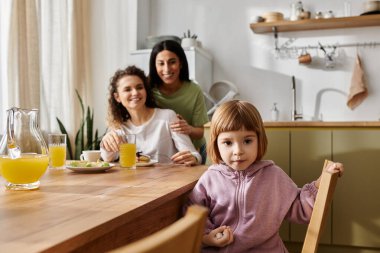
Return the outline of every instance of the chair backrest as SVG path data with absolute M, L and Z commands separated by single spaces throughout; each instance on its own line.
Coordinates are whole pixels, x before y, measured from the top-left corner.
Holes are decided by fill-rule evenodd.
M 324 170 L 328 164 L 333 162 L 326 160 L 324 164 L 323 170 L 319 187 L 310 222 L 308 226 L 305 239 L 303 244 L 302 253 L 313 253 L 317 252 L 319 242 L 325 221 L 328 209 L 331 203 L 338 177 L 338 172 L 330 173 Z
M 140 240 L 117 249 L 111 252 L 126 253 L 179 253 L 177 252 L 186 253 L 200 253 L 202 238 L 203 237 L 205 224 L 208 211 L 205 207 L 195 205 L 189 207 L 185 216 L 167 227 L 151 235 Z

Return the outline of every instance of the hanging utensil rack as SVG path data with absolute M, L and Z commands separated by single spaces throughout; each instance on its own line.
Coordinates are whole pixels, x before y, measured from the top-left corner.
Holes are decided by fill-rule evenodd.
M 352 43 L 347 43 L 323 44 L 323 46 L 322 47 L 322 43 L 318 42 L 318 45 L 314 45 L 292 46 L 288 46 L 291 44 L 296 40 L 293 38 L 289 39 L 285 42 L 284 42 L 282 46 L 279 46 L 278 35 L 276 27 L 274 27 L 273 26 L 275 51 L 279 52 L 284 51 L 296 51 L 306 49 L 320 49 L 321 47 L 326 48 L 334 48 L 355 47 L 370 47 L 372 48 L 380 45 L 379 41 L 362 42 Z

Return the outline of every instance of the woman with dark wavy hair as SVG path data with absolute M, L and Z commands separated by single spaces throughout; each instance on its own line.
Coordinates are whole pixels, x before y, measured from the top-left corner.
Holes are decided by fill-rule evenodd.
M 203 125 L 209 121 L 206 107 L 202 91 L 200 86 L 189 80 L 189 71 L 188 64 L 184 50 L 178 42 L 170 40 L 166 40 L 158 43 L 153 48 L 150 56 L 149 69 L 149 80 L 150 84 L 153 88 L 153 94 L 158 105 L 163 108 L 168 108 L 174 110 L 177 114 L 178 120 L 172 123 L 171 127 L 173 131 L 189 135 L 196 149 L 200 151 L 204 163 L 206 159 L 206 154 L 204 132 Z
M 142 70 L 134 66 L 130 66 L 125 69 L 116 71 L 111 79 L 109 87 L 108 112 L 107 122 L 109 129 L 107 133 L 103 138 L 101 144 L 101 155 L 104 161 L 113 161 L 117 159 L 119 155 L 119 145 L 121 142 L 121 136 L 127 133 L 132 134 L 136 134 L 136 142 L 137 150 L 161 162 L 168 162 L 169 160 L 175 163 L 189 165 L 194 165 L 201 162 L 201 157 L 194 147 L 188 135 L 175 132 L 169 126 L 171 122 L 178 120 L 175 112 L 169 109 L 161 109 L 157 107 L 145 74 Z

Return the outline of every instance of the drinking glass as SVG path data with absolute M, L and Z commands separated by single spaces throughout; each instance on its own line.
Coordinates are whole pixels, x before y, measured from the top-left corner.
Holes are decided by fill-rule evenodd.
M 119 146 L 119 158 L 120 166 L 123 167 L 131 169 L 136 169 L 136 135 L 134 134 L 125 134 L 121 136 L 122 138 L 122 142 Z
M 333 57 L 334 56 L 330 54 L 326 54 L 325 57 L 325 67 L 329 69 L 331 69 L 335 67 L 335 61 Z
M 66 155 L 66 134 L 49 134 L 48 136 L 49 156 L 49 168 L 51 169 L 60 170 L 65 169 Z

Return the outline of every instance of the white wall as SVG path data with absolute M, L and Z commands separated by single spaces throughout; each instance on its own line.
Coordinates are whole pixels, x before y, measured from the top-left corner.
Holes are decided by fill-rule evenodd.
M 346 48 L 339 50 L 339 65 L 333 70 L 327 70 L 322 66 L 315 68 L 300 66 L 296 59 L 276 60 L 273 55 L 274 38 L 272 34 L 258 35 L 253 33 L 249 28 L 250 18 L 268 11 L 280 11 L 289 17 L 291 1 L 259 1 L 197 0 L 187 1 L 165 0 L 153 0 L 151 9 L 152 13 L 150 25 L 150 32 L 155 35 L 166 34 L 180 35 L 189 28 L 193 32 L 198 34 L 203 45 L 214 57 L 214 81 L 225 79 L 234 82 L 239 88 L 242 99 L 246 99 L 256 104 L 265 119 L 270 119 L 270 112 L 273 102 L 277 102 L 280 110 L 280 120 L 286 120 L 290 118 L 291 89 L 291 76 L 296 75 L 298 93 L 297 98 L 304 114 L 310 117 L 322 113 L 324 120 L 332 121 L 353 120 L 378 120 L 380 116 L 380 75 L 377 62 L 380 56 L 380 46 L 373 48 L 359 48 L 359 52 L 367 75 L 369 88 L 369 97 L 356 109 L 352 112 L 346 105 L 346 101 L 356 52 L 356 48 Z M 322 43 L 343 43 L 375 41 L 380 41 L 380 27 L 364 27 L 358 28 L 295 32 L 280 34 L 280 44 L 289 38 L 299 38 L 293 43 L 297 45 L 316 45 L 318 41 Z M 314 12 L 332 10 L 339 16 L 343 16 L 344 1 L 310 1 L 302 1 L 305 8 Z M 352 1 L 352 15 L 359 15 L 362 11 L 362 1 Z M 310 53 L 314 56 L 318 53 L 315 63 L 323 52 L 314 50 Z
M 133 14 L 129 14 L 131 10 L 135 10 L 134 1 L 116 0 L 111 1 L 103 0 L 92 0 L 92 32 L 92 70 L 93 68 L 92 78 L 94 85 L 93 94 L 94 120 L 94 124 L 101 134 L 106 130 L 106 120 L 108 100 L 108 89 L 109 81 L 116 70 L 126 66 L 126 60 L 129 56 L 130 48 L 135 46 L 131 42 L 131 36 L 134 40 L 133 33 L 134 31 Z
M 345 105 L 357 48 L 346 48 L 339 50 L 339 65 L 333 70 L 327 70 L 317 64 L 321 59 L 322 54 L 316 50 L 309 52 L 314 56 L 314 67 L 300 66 L 296 59 L 274 59 L 273 52 L 274 41 L 272 34 L 257 35 L 248 28 L 252 17 L 268 11 L 280 11 L 289 17 L 291 1 L 274 1 L 244 0 L 235 1 L 223 0 L 152 0 L 147 6 L 149 15 L 140 15 L 137 20 L 140 27 L 144 24 L 142 33 L 150 35 L 175 35 L 180 36 L 188 29 L 197 34 L 204 47 L 214 58 L 213 81 L 229 80 L 238 86 L 242 99 L 250 101 L 257 106 L 265 120 L 269 120 L 272 104 L 277 101 L 280 112 L 280 120 L 290 120 L 291 92 L 291 76 L 295 75 L 297 82 L 297 96 L 299 107 L 305 115 L 310 117 L 321 113 L 325 121 L 335 121 L 378 120 L 380 116 L 380 76 L 378 64 L 380 57 L 380 46 L 373 48 L 360 48 L 358 51 L 362 59 L 369 85 L 369 97 L 353 112 Z M 95 68 L 99 79 L 107 81 L 112 71 L 128 62 L 128 44 L 120 41 L 126 33 L 122 11 L 114 2 L 121 4 L 123 0 L 113 1 L 97 0 L 96 3 L 102 3 L 105 7 L 98 7 L 99 15 L 107 16 L 106 24 L 97 24 L 108 34 L 115 35 L 118 30 L 118 42 L 112 37 L 101 38 L 105 43 L 98 45 L 104 48 L 106 43 L 110 43 L 102 55 L 109 60 L 103 61 L 99 56 Z M 289 38 L 297 38 L 293 45 L 315 45 L 319 41 L 323 43 L 348 43 L 380 41 L 380 27 L 371 27 L 280 33 L 280 44 Z M 314 12 L 332 10 L 338 15 L 343 16 L 344 0 L 331 1 L 327 0 L 315 1 L 303 1 L 305 8 Z M 362 11 L 361 0 L 352 1 L 352 15 L 359 15 Z

